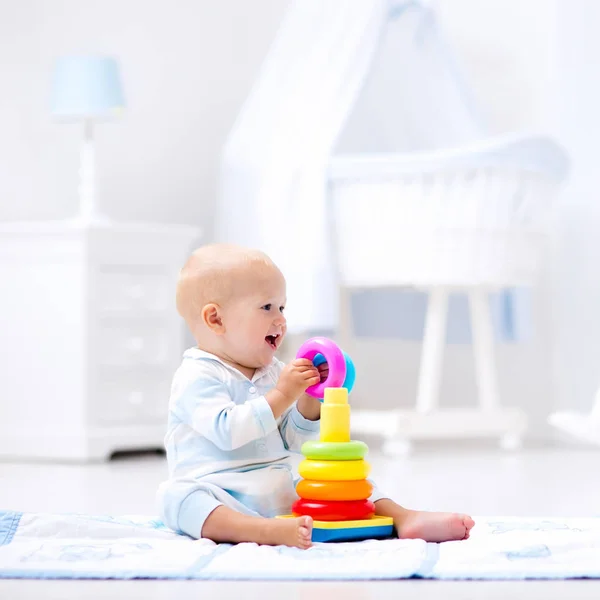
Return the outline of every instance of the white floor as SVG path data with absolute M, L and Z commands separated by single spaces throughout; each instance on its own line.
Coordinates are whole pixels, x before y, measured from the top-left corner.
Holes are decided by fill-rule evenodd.
M 600 516 L 599 451 L 570 448 L 530 449 L 514 454 L 505 454 L 494 448 L 474 446 L 460 448 L 444 446 L 423 448 L 407 459 L 387 459 L 372 453 L 373 476 L 381 487 L 406 506 L 428 509 L 465 511 L 475 515 Z M 292 600 L 341 598 L 348 600 L 418 597 L 422 600 L 439 597 L 451 600 L 461 598 L 595 598 L 600 597 L 600 582 L 590 581 L 558 582 L 436 582 L 412 580 L 380 583 L 286 583 L 274 582 L 255 584 L 231 582 L 106 581 L 0 581 L 0 598 L 95 598 L 108 596 L 134 598 L 211 598 L 285 598 Z M 164 458 L 157 455 L 138 455 L 117 458 L 108 463 L 91 465 L 22 464 L 0 463 L 0 509 L 45 512 L 72 512 L 123 514 L 155 514 L 154 495 L 157 484 L 165 474 Z

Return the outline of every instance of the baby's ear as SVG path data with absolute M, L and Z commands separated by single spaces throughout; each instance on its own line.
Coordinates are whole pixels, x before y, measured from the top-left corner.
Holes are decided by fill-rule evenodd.
M 218 335 L 225 333 L 225 327 L 222 319 L 220 307 L 216 304 L 212 303 L 204 306 L 201 312 L 201 318 L 203 323 L 213 332 Z

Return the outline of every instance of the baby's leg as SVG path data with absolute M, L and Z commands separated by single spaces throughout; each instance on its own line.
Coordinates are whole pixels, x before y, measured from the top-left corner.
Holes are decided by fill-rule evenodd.
M 238 501 L 230 494 L 221 488 L 211 483 L 184 479 L 165 482 L 159 490 L 159 501 L 162 517 L 166 524 L 176 531 L 181 531 L 194 538 L 204 537 L 217 542 L 252 542 L 261 544 L 294 546 L 305 548 L 311 546 L 312 520 L 309 516 L 292 519 L 279 519 L 265 518 Z
M 473 519 L 469 516 L 463 514 L 420 511 L 406 509 L 389 499 L 382 499 L 375 502 L 376 514 L 393 517 L 395 528 L 399 538 L 408 539 L 422 539 L 428 542 L 439 542 L 468 539 L 471 529 L 474 525 Z
M 306 516 L 297 518 L 281 519 L 259 517 L 242 514 L 222 504 L 213 510 L 204 522 L 201 532 L 201 536 L 217 542 L 237 543 L 244 542 L 251 542 L 268 545 L 285 545 L 305 549 L 311 546 L 311 537 L 313 524 L 312 518 Z

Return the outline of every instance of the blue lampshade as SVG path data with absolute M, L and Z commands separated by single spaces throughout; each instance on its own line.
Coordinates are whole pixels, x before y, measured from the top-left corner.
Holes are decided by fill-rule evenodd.
M 101 56 L 67 56 L 59 59 L 56 63 L 52 85 L 51 106 L 52 114 L 57 117 L 77 120 L 82 119 L 102 119 L 114 117 L 125 105 L 117 61 L 113 58 Z

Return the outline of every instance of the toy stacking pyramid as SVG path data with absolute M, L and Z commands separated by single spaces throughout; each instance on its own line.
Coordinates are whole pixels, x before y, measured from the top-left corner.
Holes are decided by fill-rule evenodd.
M 393 532 L 393 518 L 374 516 L 375 506 L 368 500 L 372 492 L 372 484 L 366 479 L 371 466 L 364 459 L 369 448 L 363 442 L 350 440 L 350 407 L 348 401 L 348 392 L 346 388 L 326 388 L 322 407 L 320 441 L 305 442 L 302 447 L 302 454 L 306 457 L 298 467 L 301 478 L 296 489 L 299 499 L 292 507 L 293 516 L 310 515 L 314 520 L 312 540 L 320 542 L 343 541 L 389 537 Z

